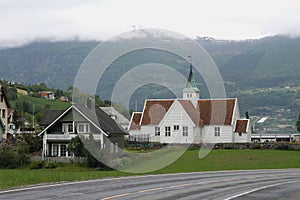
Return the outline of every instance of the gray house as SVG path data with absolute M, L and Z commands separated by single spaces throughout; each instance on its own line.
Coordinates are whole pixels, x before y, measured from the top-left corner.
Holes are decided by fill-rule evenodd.
M 97 107 L 91 109 L 91 106 L 86 106 L 75 104 L 64 110 L 49 110 L 45 112 L 41 120 L 40 125 L 43 129 L 38 135 L 43 137 L 43 155 L 45 156 L 64 157 L 73 156 L 72 153 L 67 151 L 67 146 L 71 139 L 78 135 L 82 138 L 88 139 L 91 135 L 100 149 L 107 149 L 111 153 L 118 153 L 124 146 L 124 136 L 127 135 L 126 131 L 121 127 L 108 115 L 101 109 Z

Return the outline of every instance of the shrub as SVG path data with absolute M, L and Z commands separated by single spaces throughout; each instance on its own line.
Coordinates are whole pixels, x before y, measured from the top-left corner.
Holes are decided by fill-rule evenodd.
M 0 147 L 0 168 L 16 168 L 18 166 L 17 161 L 17 155 L 15 151 L 14 150 L 12 145 L 7 143 L 2 143 Z
M 44 162 L 42 161 L 35 161 L 31 163 L 29 167 L 31 169 L 39 169 L 43 168 Z
M 48 162 L 47 164 L 46 162 L 45 168 L 50 169 L 52 169 L 57 168 L 58 164 L 54 162 Z
M 279 144 L 274 148 L 277 150 L 288 150 L 289 149 L 289 145 L 285 143 L 281 143 Z
M 19 167 L 28 163 L 29 163 L 29 160 L 28 147 L 27 143 L 22 141 L 17 141 L 13 143 L 8 141 L 6 141 L 0 144 L 0 168 L 14 168 Z

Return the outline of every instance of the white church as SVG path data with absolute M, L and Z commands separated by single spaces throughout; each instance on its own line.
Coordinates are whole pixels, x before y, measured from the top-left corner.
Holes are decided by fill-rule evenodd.
M 186 87 L 183 90 L 183 99 L 147 99 L 144 104 L 143 112 L 134 112 L 132 115 L 129 126 L 129 141 L 144 142 L 148 142 L 171 143 L 175 144 L 190 143 L 239 143 L 250 142 L 251 138 L 250 129 L 250 123 L 249 119 L 244 119 L 240 117 L 238 102 L 237 98 L 215 99 L 200 99 L 200 92 L 195 83 L 192 70 L 192 65 L 190 62 L 190 71 Z

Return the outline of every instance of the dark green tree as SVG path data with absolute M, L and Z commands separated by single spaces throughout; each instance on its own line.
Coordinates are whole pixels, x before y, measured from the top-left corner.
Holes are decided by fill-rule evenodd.
M 296 124 L 296 128 L 299 133 L 300 131 L 300 111 L 299 113 L 298 120 Z
M 85 148 L 78 134 L 76 137 L 72 138 L 68 145 L 68 151 L 69 151 L 73 152 L 75 156 L 80 157 L 84 157 L 85 155 Z

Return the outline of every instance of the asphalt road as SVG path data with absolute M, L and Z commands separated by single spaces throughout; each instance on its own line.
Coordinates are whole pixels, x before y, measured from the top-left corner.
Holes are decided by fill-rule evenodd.
M 196 199 L 252 199 L 300 199 L 300 169 L 287 169 L 283 170 L 262 170 L 240 171 L 204 172 L 155 175 L 125 177 L 76 182 L 41 185 L 31 186 L 31 187 L 6 190 L 0 191 L 0 200 L 6 199 L 11 200 L 18 199 L 22 200 L 27 199 L 93 199 L 101 200 L 116 199 L 183 199 L 189 200 Z

